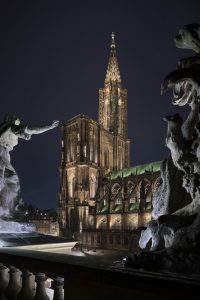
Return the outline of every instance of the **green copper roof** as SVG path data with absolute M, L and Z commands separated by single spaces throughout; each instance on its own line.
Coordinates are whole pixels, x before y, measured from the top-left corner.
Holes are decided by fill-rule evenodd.
M 145 209 L 147 210 L 151 210 L 152 209 L 152 205 L 151 202 L 147 202 L 145 205 Z
M 101 211 L 101 213 L 109 211 L 108 210 L 108 205 L 107 205 L 103 207 Z
M 134 175 L 140 175 L 145 173 L 146 172 L 155 172 L 160 171 L 160 169 L 162 161 L 158 161 L 156 162 L 152 162 L 147 164 L 139 165 L 134 167 L 126 168 L 122 170 L 116 171 L 111 174 L 111 180 L 118 178 L 116 177 L 122 177 L 123 175 L 123 178 L 130 176 L 131 174 Z
M 136 203 L 131 203 L 129 206 L 129 211 L 131 212 L 139 209 L 139 202 L 134 202 Z
M 115 205 L 112 211 L 113 212 L 121 212 L 123 207 L 122 208 L 122 204 L 119 204 Z

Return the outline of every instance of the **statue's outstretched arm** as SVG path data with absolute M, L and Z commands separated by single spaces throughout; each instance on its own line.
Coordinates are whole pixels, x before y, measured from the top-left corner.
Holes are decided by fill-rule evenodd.
M 29 135 L 36 134 L 40 134 L 47 131 L 55 128 L 59 126 L 59 121 L 53 121 L 50 125 L 44 126 L 26 126 L 24 130 L 25 133 Z

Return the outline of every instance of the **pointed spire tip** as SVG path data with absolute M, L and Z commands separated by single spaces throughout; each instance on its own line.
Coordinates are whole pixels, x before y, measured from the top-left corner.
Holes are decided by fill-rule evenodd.
M 114 32 L 112 32 L 111 37 L 112 38 L 111 43 L 111 48 L 115 48 L 115 36 Z
M 111 43 L 110 55 L 109 59 L 108 66 L 106 74 L 105 83 L 107 83 L 111 81 L 119 81 L 117 82 L 121 83 L 121 78 L 118 64 L 116 54 L 115 36 L 114 32 L 112 32 L 111 37 L 112 38 Z

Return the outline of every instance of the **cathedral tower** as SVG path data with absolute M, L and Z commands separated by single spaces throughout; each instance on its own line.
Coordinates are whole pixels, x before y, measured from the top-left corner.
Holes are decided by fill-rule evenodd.
M 90 228 L 95 226 L 95 219 L 94 215 L 96 208 L 96 200 L 99 196 L 102 179 L 111 172 L 117 170 L 122 169 L 129 166 L 129 145 L 130 141 L 127 138 L 127 91 L 123 89 L 116 54 L 116 48 L 114 38 L 114 34 L 112 34 L 110 56 L 106 74 L 104 88 L 99 90 L 99 123 L 85 115 L 77 115 L 62 126 L 62 155 L 60 169 L 60 187 L 58 215 L 61 235 L 80 233 L 86 228 Z
M 113 32 L 112 35 L 110 50 L 110 55 L 106 75 L 104 84 L 104 88 L 99 89 L 99 122 L 103 127 L 105 129 L 111 133 L 114 137 L 113 146 L 114 146 L 112 160 L 113 158 L 113 167 L 111 171 L 126 168 L 124 167 L 129 167 L 130 163 L 129 144 L 131 143 L 127 139 L 128 130 L 127 117 L 127 90 L 122 88 L 122 82 L 117 59 L 116 52 L 115 37 Z
M 116 47 L 114 37 L 114 33 L 112 33 L 112 37 L 110 55 L 105 79 L 104 88 L 99 90 L 99 122 L 104 128 L 110 132 L 115 135 L 120 135 L 126 139 L 127 137 L 127 90 L 122 88 L 122 82 L 116 55 Z

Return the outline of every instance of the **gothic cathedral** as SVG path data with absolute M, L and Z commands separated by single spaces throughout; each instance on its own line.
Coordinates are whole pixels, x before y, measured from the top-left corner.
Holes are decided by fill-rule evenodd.
M 60 176 L 61 180 L 60 187 L 58 217 L 59 215 L 60 235 L 65 236 L 70 236 L 76 233 L 81 233 L 86 225 L 89 221 L 90 215 L 96 208 L 96 200 L 99 195 L 103 179 L 114 171 L 121 170 L 130 166 L 130 142 L 128 138 L 127 105 L 127 90 L 122 88 L 122 82 L 116 54 L 116 49 L 114 33 L 112 33 L 112 37 L 110 49 L 110 55 L 104 85 L 99 91 L 99 113 L 98 122 L 85 115 L 77 115 L 62 126 L 62 153 L 60 169 Z

